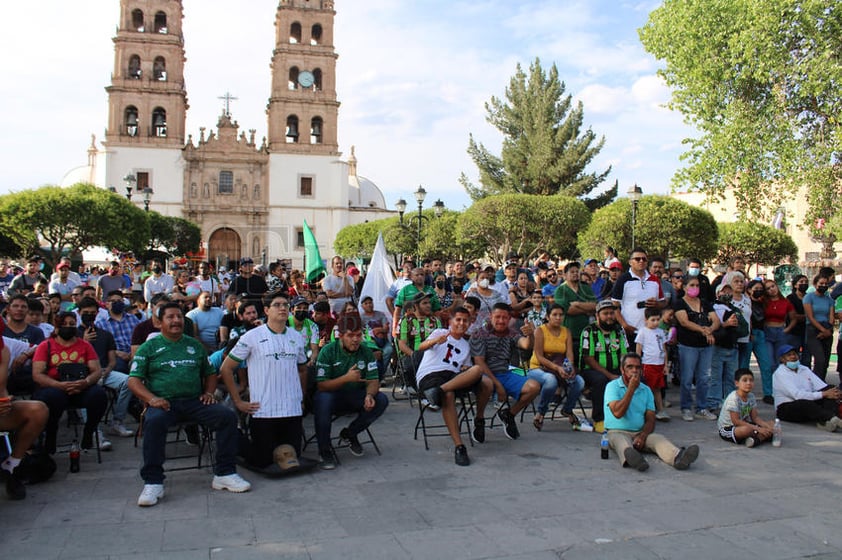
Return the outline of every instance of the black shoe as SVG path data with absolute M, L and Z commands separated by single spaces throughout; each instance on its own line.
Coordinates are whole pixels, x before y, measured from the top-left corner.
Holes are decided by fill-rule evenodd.
M 699 454 L 699 447 L 696 445 L 692 445 L 685 448 L 681 448 L 675 458 L 673 466 L 678 470 L 686 470 L 697 458 Z
M 773 396 L 771 396 L 767 395 L 763 397 L 762 400 L 765 404 L 773 405 L 774 404 L 774 400 Z
M 468 456 L 466 446 L 464 445 L 460 445 L 455 448 L 455 463 L 460 466 L 470 466 L 470 460 Z
M 471 434 L 473 441 L 480 444 L 485 442 L 485 418 L 476 418 L 474 421 L 474 428 Z
M 57 442 L 56 433 L 46 435 L 44 443 L 44 450 L 47 454 L 52 455 L 56 454 Z
M 428 402 L 428 407 L 432 410 L 439 410 L 441 406 L 443 392 L 440 387 L 435 386 L 428 389 L 424 390 L 423 394 Z
M 516 421 L 514 417 L 508 409 L 500 409 L 498 412 L 498 416 L 504 424 L 504 434 L 510 439 L 518 439 L 520 434 L 516 424 Z
M 331 449 L 328 449 L 320 451 L 319 456 L 319 465 L 320 469 L 325 470 L 331 470 L 335 469 L 337 465 L 335 457 Z
M 15 472 L 10 472 L 0 467 L 0 474 L 5 479 L 6 493 L 10 500 L 23 500 L 26 496 L 26 489 L 24 484 L 17 476 Z
M 184 426 L 185 437 L 186 439 L 186 444 L 190 446 L 198 446 L 200 441 L 199 426 L 196 425 Z
M 89 449 L 93 448 L 93 430 L 89 430 L 86 428 L 83 432 L 81 443 L 81 449 Z
M 352 435 L 349 433 L 347 428 L 343 428 L 340 432 L 339 436 L 341 440 L 345 440 L 348 442 L 350 451 L 353 455 L 358 457 L 363 456 L 364 450 L 362 445 L 356 435 Z

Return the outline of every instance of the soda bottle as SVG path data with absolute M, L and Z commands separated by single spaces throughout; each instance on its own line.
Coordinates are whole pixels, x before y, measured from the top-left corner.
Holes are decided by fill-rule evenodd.
M 780 447 L 782 443 L 782 430 L 780 420 L 776 417 L 774 424 L 773 430 L 772 445 L 774 447 Z
M 562 366 L 562 370 L 568 375 L 572 373 L 573 369 L 573 367 L 569 359 L 565 358 L 563 361 Z
M 70 465 L 70 473 L 78 473 L 80 470 L 80 460 L 81 450 L 77 440 L 75 438 L 71 445 L 69 453 Z
M 607 432 L 608 431 L 604 431 L 601 437 L 600 443 L 601 457 L 604 460 L 609 458 L 609 442 Z

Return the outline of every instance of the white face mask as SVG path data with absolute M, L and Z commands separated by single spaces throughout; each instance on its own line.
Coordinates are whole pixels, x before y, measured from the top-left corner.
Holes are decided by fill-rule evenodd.
M 484 289 L 489 287 L 489 281 L 487 278 L 483 278 L 478 281 L 478 286 Z
M 701 269 L 692 267 L 687 269 L 689 270 L 687 271 L 690 276 L 698 276 L 700 272 L 700 270 Z

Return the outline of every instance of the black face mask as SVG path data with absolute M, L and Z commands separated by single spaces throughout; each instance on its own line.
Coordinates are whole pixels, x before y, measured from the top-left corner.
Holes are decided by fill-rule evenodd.
M 436 282 L 436 287 L 440 289 L 441 289 L 445 287 L 445 283 L 443 282 Z
M 162 267 L 158 266 L 154 266 L 151 271 L 155 274 L 160 274 L 162 271 Z
M 796 287 L 797 291 L 801 293 L 806 293 L 808 289 L 808 285 L 806 284 L 798 284 Z
M 828 289 L 828 287 L 826 286 L 817 286 L 816 288 L 816 292 L 822 294 L 826 293 Z
M 85 314 L 81 314 L 81 319 L 83 324 L 89 326 L 93 325 L 96 319 L 97 314 L 93 313 L 83 313 Z
M 303 321 L 307 318 L 309 314 L 307 310 L 297 310 L 295 311 L 294 312 L 294 318 L 300 322 Z
M 62 326 L 57 329 L 58 333 L 58 336 L 64 340 L 69 340 L 76 336 L 77 332 L 77 328 L 72 326 Z

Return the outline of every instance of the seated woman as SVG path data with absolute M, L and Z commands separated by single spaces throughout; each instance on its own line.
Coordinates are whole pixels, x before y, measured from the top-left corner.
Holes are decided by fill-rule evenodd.
M 553 304 L 550 308 L 547 323 L 535 330 L 533 352 L 529 367 L 528 377 L 541 383 L 541 393 L 537 411 L 533 421 L 534 427 L 540 431 L 543 426 L 544 417 L 560 383 L 567 385 L 567 395 L 562 411 L 574 426 L 580 422 L 572 410 L 584 387 L 584 379 L 576 373 L 573 364 L 574 360 L 573 345 L 570 330 L 562 325 L 565 310 L 558 304 Z
M 49 410 L 49 418 L 47 423 L 45 447 L 48 453 L 53 454 L 56 450 L 56 437 L 59 420 L 68 406 L 87 409 L 87 420 L 84 427 L 81 445 L 83 449 L 93 448 L 93 435 L 107 407 L 107 396 L 104 390 L 98 383 L 101 377 L 100 361 L 91 343 L 77 337 L 76 315 L 72 312 L 64 311 L 58 314 L 56 322 L 57 327 L 54 335 L 39 344 L 33 357 L 33 380 L 39 387 L 33 395 L 33 399 L 44 402 Z

